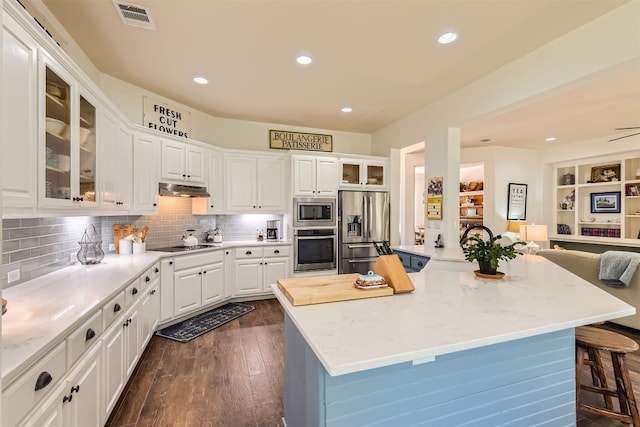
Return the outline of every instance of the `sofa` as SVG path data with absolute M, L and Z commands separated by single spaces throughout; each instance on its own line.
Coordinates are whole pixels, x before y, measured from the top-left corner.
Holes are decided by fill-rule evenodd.
M 599 276 L 600 254 L 593 253 L 575 250 L 566 250 L 545 249 L 537 251 L 537 255 L 542 256 L 589 282 L 595 285 L 636 308 L 636 314 L 634 315 L 611 320 L 611 322 L 632 328 L 640 330 L 640 268 L 635 272 L 628 287 L 624 288 L 615 288 L 606 285 L 599 280 Z

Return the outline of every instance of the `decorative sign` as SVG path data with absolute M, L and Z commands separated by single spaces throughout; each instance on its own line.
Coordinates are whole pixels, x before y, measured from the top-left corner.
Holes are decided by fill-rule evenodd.
M 508 197 L 507 220 L 526 220 L 526 210 L 527 188 L 527 184 L 508 183 Z
M 275 149 L 298 150 L 318 151 L 327 152 L 333 152 L 332 135 L 315 134 L 274 130 L 270 130 L 270 148 Z
M 426 215 L 428 220 L 442 220 L 443 178 L 444 177 L 433 177 L 428 179 L 427 188 L 427 192 Z
M 188 111 L 181 111 L 167 104 L 150 100 L 147 96 L 143 96 L 143 126 L 160 132 L 179 137 L 188 138 L 188 134 L 191 130 L 191 113 Z

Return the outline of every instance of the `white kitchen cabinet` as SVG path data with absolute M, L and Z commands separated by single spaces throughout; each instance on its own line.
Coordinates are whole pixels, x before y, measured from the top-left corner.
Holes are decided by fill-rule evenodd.
M 271 213 L 281 213 L 286 210 L 287 182 L 285 178 L 287 170 L 285 156 L 259 156 L 237 155 L 233 154 L 225 157 L 225 186 L 226 206 L 228 211 L 238 212 Z
M 342 189 L 375 190 L 387 190 L 387 179 L 388 159 L 380 158 L 373 159 L 371 158 L 340 158 L 340 180 L 339 187 Z
M 123 390 L 126 383 L 126 379 L 124 375 L 125 369 L 124 353 L 125 345 L 124 331 L 125 327 L 123 321 L 118 321 L 113 324 L 103 337 L 103 392 L 104 394 L 103 399 L 104 403 L 103 408 L 103 419 L 106 420 L 114 408 Z
M 166 180 L 194 184 L 206 184 L 206 167 L 207 150 L 194 144 L 184 141 L 166 139 L 162 139 L 161 146 L 161 179 Z
M 208 156 L 207 186 L 207 190 L 210 195 L 210 198 L 196 198 L 192 199 L 192 204 L 193 214 L 213 214 L 224 213 L 224 181 L 223 158 L 222 151 L 211 149 Z
M 197 267 L 189 269 L 174 272 L 174 315 L 179 316 L 194 311 L 202 306 L 202 296 L 201 292 L 202 286 L 202 267 Z
M 155 330 L 159 323 L 160 315 L 160 277 L 158 274 L 147 287 L 144 294 L 141 299 L 140 305 L 141 319 L 141 344 L 144 348 L 151 338 Z
M 101 346 L 99 342 L 81 360 L 77 366 L 69 376 L 67 383 L 67 393 L 63 397 L 63 425 L 70 427 L 82 427 L 92 425 L 97 426 L 103 424 L 101 409 L 102 388 L 101 379 Z
M 337 196 L 338 190 L 338 159 L 333 157 L 326 157 L 299 155 L 292 156 L 293 168 L 293 187 L 294 196 L 301 197 L 333 197 Z
M 161 141 L 159 137 L 155 137 L 145 133 L 135 132 L 133 140 L 133 192 L 132 213 L 137 214 L 156 215 L 158 210 L 157 204 L 161 151 Z
M 139 312 L 139 308 L 138 304 L 134 304 L 125 314 L 123 323 L 124 331 L 124 355 L 125 377 L 127 379 L 131 376 L 136 366 L 138 360 L 142 351 L 141 344 L 141 336 Z
M 123 122 L 119 120 L 112 114 L 103 109 L 100 131 L 98 137 L 100 147 L 101 183 L 102 181 L 101 202 L 102 208 L 128 211 L 131 207 L 133 171 L 133 143 L 131 133 Z
M 266 247 L 250 247 L 236 248 L 234 256 L 235 257 L 234 266 L 235 295 L 249 295 L 271 293 L 270 285 L 276 283 L 280 279 L 289 277 L 291 268 L 290 259 L 290 247 L 286 246 L 270 246 Z
M 202 303 L 204 307 L 221 301 L 225 298 L 224 277 L 224 265 L 223 261 L 203 267 L 202 286 Z
M 175 263 L 173 258 L 166 258 L 161 260 L 160 295 L 160 323 L 162 323 L 173 318 L 174 316 L 174 281 Z
M 2 71 L 1 75 L 2 107 L 2 179 L 3 209 L 12 208 L 35 208 L 37 201 L 37 132 L 38 128 L 37 111 L 37 43 L 7 13 L 3 11 L 2 54 Z
M 25 427 L 66 427 L 64 423 L 63 400 L 67 392 L 67 384 L 63 383 L 54 390 L 49 398 L 44 401 L 43 404 L 36 408 L 22 424 Z
M 79 84 L 74 80 L 70 73 L 41 50 L 40 54 L 39 81 L 43 89 L 40 98 L 43 113 L 42 128 L 39 137 L 39 170 L 41 171 L 38 189 L 40 207 L 64 207 L 79 206 L 85 208 L 98 206 L 97 197 L 97 180 L 98 176 L 97 165 L 98 142 L 96 136 L 100 130 L 98 124 L 98 102 Z

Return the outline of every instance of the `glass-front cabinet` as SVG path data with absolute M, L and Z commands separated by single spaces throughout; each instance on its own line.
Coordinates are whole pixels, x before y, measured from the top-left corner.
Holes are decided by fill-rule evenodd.
M 345 189 L 386 190 L 386 171 L 388 163 L 387 159 L 358 159 L 340 158 L 340 180 L 339 184 L 340 188 Z
M 47 207 L 66 206 L 72 204 L 86 207 L 97 206 L 96 193 L 96 132 L 97 102 L 78 85 L 69 74 L 43 54 L 42 60 L 43 116 L 43 141 L 41 153 L 43 174 L 39 195 L 40 204 Z

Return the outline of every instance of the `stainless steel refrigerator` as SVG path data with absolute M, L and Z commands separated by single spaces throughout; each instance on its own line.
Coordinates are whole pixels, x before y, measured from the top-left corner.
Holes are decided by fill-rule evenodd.
M 390 209 L 388 193 L 380 192 L 340 191 L 338 199 L 338 255 L 339 259 L 338 268 L 338 273 L 357 273 L 365 274 L 372 269 L 378 255 L 373 242 L 389 241 L 390 223 L 389 215 Z

